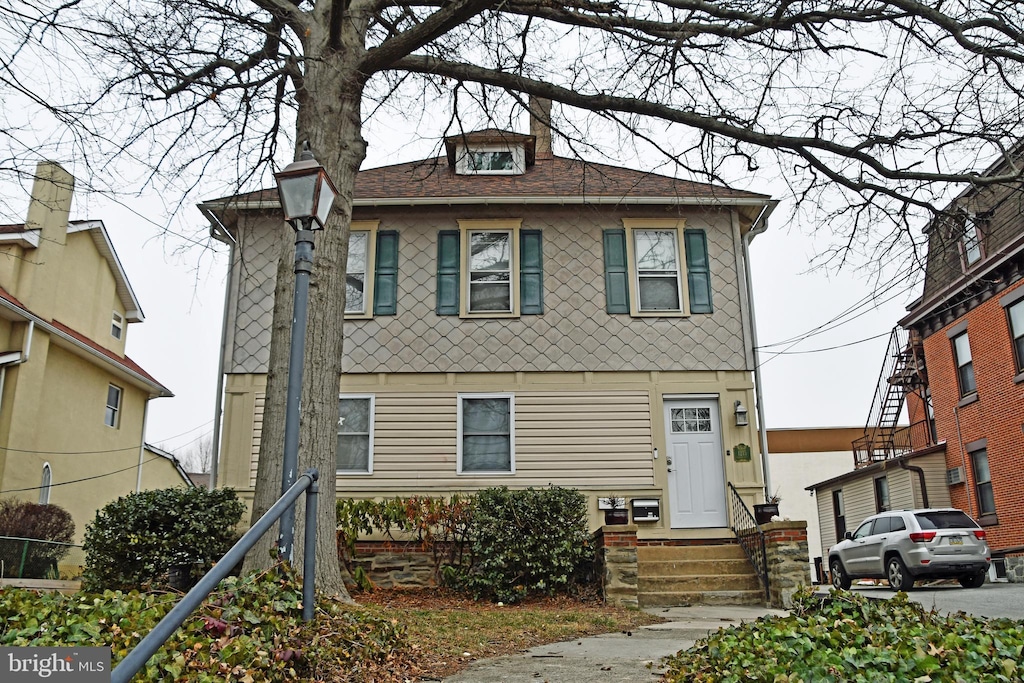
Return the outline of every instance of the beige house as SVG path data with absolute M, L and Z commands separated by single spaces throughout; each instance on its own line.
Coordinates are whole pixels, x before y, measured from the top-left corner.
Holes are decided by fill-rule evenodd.
M 141 488 L 171 486 L 184 483 L 173 463 L 163 456 L 145 453 L 143 435 L 148 400 L 173 394 L 123 353 L 130 323 L 142 322 L 143 314 L 101 221 L 69 221 L 74 178 L 56 163 L 42 163 L 38 166 L 26 223 L 0 226 L 0 495 L 57 504 L 71 511 L 79 540 L 98 508 L 119 496 Z
M 380 497 L 472 491 L 491 486 L 574 486 L 589 495 L 592 527 L 602 525 L 599 498 L 626 497 L 640 539 L 732 538 L 729 483 L 749 506 L 764 499 L 764 473 L 756 428 L 745 412 L 755 404 L 747 243 L 764 228 L 775 203 L 768 196 L 552 155 L 549 132 L 538 126 L 530 136 L 491 129 L 448 138 L 446 156 L 362 171 L 358 176 L 347 276 L 348 291 L 336 476 L 340 496 Z M 251 495 L 255 482 L 268 359 L 275 272 L 282 232 L 292 235 L 281 216 L 275 189 L 202 204 L 213 225 L 213 234 L 232 246 L 227 335 L 224 346 L 224 412 L 217 484 Z

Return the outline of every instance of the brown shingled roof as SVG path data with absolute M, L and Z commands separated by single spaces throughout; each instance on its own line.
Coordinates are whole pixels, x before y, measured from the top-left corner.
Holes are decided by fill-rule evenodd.
M 522 197 L 555 198 L 561 197 L 598 198 L 655 197 L 673 201 L 679 199 L 738 199 L 769 200 L 770 196 L 619 167 L 559 157 L 538 160 L 521 175 L 456 175 L 445 157 L 428 159 L 360 171 L 356 179 L 355 200 L 463 197 L 518 198 Z M 231 199 L 243 201 L 277 201 L 276 187 L 236 196 Z

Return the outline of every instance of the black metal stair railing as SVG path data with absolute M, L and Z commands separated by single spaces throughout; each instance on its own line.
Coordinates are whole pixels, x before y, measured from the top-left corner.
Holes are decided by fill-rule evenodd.
M 765 543 L 765 536 L 753 515 L 731 482 L 727 484 L 730 491 L 730 500 L 732 528 L 740 545 L 754 567 L 765 593 L 766 600 L 770 601 L 769 581 Z
M 215 565 L 136 646 L 111 672 L 111 683 L 128 683 L 165 642 L 200 605 L 254 545 L 295 502 L 300 495 L 306 493 L 302 599 L 304 621 L 310 621 L 314 614 L 315 554 L 318 495 L 318 471 L 311 468 L 297 478 L 295 482 Z

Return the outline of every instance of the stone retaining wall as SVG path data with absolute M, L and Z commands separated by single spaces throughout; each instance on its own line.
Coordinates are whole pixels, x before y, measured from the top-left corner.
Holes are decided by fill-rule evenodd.
M 607 604 L 617 606 L 638 607 L 637 525 L 607 525 L 595 532 L 595 541 L 598 552 L 602 582 L 602 591 Z
M 354 565 L 362 568 L 366 575 L 375 586 L 383 588 L 398 587 L 427 587 L 437 585 L 437 578 L 434 574 L 434 558 L 432 553 L 424 551 L 419 543 L 407 543 L 387 541 L 359 541 L 356 546 Z
M 1024 583 L 1024 555 L 1009 555 L 1004 558 L 1007 580 L 1012 583 Z
M 779 521 L 762 525 L 761 529 L 765 534 L 765 544 L 769 582 L 770 603 L 773 608 L 792 608 L 792 595 L 800 587 L 810 585 L 809 556 L 807 538 L 806 521 Z

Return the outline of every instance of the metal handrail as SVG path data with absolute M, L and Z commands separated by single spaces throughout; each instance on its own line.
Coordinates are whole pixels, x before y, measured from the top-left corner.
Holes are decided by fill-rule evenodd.
M 125 657 L 111 673 L 111 683 L 127 683 L 148 661 L 228 574 L 232 569 L 297 499 L 307 489 L 305 513 L 306 517 L 302 596 L 304 622 L 312 619 L 314 611 L 316 521 L 318 490 L 318 471 L 311 469 L 301 475 L 296 481 L 277 501 L 179 602 L 129 654 Z
M 757 523 L 755 518 L 731 482 L 727 482 L 731 494 L 732 528 L 741 547 L 757 573 L 760 582 L 765 592 L 766 600 L 770 601 L 770 594 L 765 535 Z

